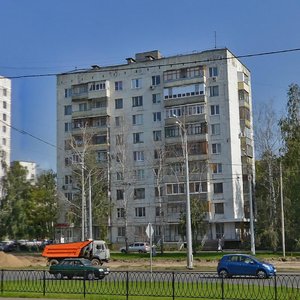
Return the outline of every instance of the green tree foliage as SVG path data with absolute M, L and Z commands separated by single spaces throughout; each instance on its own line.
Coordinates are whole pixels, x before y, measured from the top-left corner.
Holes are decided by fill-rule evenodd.
M 284 194 L 286 222 L 287 240 L 288 246 L 292 247 L 295 245 L 296 241 L 300 239 L 300 187 L 299 183 L 300 181 L 300 136 L 300 90 L 298 84 L 290 84 L 288 92 L 287 111 L 287 115 L 280 120 L 280 125 L 283 143 L 282 151 L 283 157 L 283 166 Z
M 269 249 L 276 251 L 279 245 L 281 232 L 280 204 L 279 170 L 279 163 L 278 158 L 269 154 L 264 154 L 260 161 L 256 161 L 256 209 L 257 213 L 256 232 L 256 243 L 260 248 Z
M 201 245 L 201 241 L 204 237 L 206 233 L 208 227 L 207 216 L 208 209 L 208 205 L 206 201 L 205 202 L 198 199 L 198 197 L 191 197 L 190 201 L 191 209 L 191 222 L 192 236 L 192 240 L 193 252 L 196 253 L 196 251 Z M 180 216 L 179 231 L 183 238 L 186 234 L 186 212 L 184 211 L 185 212 L 181 212 Z
M 31 192 L 31 206 L 29 209 L 29 211 L 34 218 L 29 218 L 28 223 L 30 233 L 32 237 L 47 238 L 52 238 L 54 235 L 53 229 L 54 231 L 53 225 L 56 221 L 57 215 L 57 203 L 56 188 L 56 184 L 55 180 L 56 176 L 52 171 L 48 171 L 38 176 L 37 183 L 32 187 Z
M 52 223 L 56 217 L 55 176 L 52 172 L 43 174 L 39 177 L 36 185 L 32 185 L 26 178 L 27 171 L 18 163 L 14 163 L 8 171 L 6 176 L 2 179 L 3 195 L 4 195 L 1 201 L 0 220 L 0 238 L 21 239 L 44 238 L 52 236 Z

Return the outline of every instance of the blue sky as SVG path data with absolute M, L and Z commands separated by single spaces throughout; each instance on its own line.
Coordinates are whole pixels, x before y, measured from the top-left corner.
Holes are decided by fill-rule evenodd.
M 132 57 L 135 53 L 157 49 L 165 56 L 181 54 L 215 48 L 215 31 L 217 47 L 227 47 L 236 55 L 240 55 L 296 48 L 300 48 L 300 17 L 300 0 L 254 0 L 250 1 L 230 0 L 226 1 L 218 0 L 205 1 L 201 0 L 154 0 L 150 1 L 140 0 L 0 0 L 0 76 L 58 73 L 77 68 L 85 68 L 95 64 L 103 66 L 124 63 L 126 57 Z M 56 76 L 12 79 L 12 125 L 52 144 L 56 144 Z M 261 103 L 272 101 L 280 115 L 285 112 L 287 86 L 292 83 L 300 83 L 300 51 L 289 53 L 241 59 L 252 72 L 252 83 L 253 101 L 255 108 Z M 12 160 L 24 160 L 37 162 L 40 168 L 56 170 L 56 149 L 29 136 L 12 130 Z

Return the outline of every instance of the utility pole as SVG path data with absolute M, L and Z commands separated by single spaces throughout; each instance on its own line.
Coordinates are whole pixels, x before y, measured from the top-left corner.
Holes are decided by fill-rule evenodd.
M 177 120 L 176 122 L 179 126 L 181 130 L 181 135 L 183 132 L 183 139 L 182 141 L 184 153 L 186 182 L 186 229 L 187 251 L 187 268 L 189 269 L 193 269 L 193 262 L 192 241 L 191 219 L 190 197 L 189 180 L 189 170 L 188 159 L 189 161 L 188 153 L 187 132 L 187 131 L 184 125 L 175 114 L 174 116 Z
M 89 182 L 89 238 L 92 239 L 93 239 L 92 226 L 92 196 L 91 179 L 91 173 L 90 171 L 88 176 Z
M 254 220 L 253 207 L 252 190 L 252 175 L 248 175 L 249 189 L 249 194 L 250 212 L 250 226 L 251 244 L 251 251 L 252 255 L 255 255 L 255 246 L 254 229 Z
M 82 208 L 81 206 L 82 212 L 82 241 L 86 240 L 85 239 L 85 214 L 86 210 L 85 195 L 85 188 L 84 171 L 84 160 L 82 160 L 81 165 L 81 182 L 82 188 L 81 186 L 82 192 Z
M 280 160 L 280 187 L 281 205 L 281 214 L 282 232 L 282 244 L 283 256 L 284 258 L 286 254 L 285 251 L 285 226 L 284 213 L 283 196 L 283 190 L 282 173 L 282 163 Z

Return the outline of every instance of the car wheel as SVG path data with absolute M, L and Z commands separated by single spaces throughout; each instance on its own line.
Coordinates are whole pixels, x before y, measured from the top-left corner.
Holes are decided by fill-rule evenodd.
M 89 280 L 93 280 L 94 278 L 94 273 L 90 272 L 89 271 L 86 275 L 86 279 Z
M 69 275 L 67 276 L 70 281 L 73 277 L 72 275 L 71 275 Z
M 125 251 L 127 250 L 123 249 L 122 248 L 121 253 L 125 254 L 127 252 Z
M 228 270 L 223 269 L 219 271 L 219 277 L 225 278 L 229 277 L 229 275 L 227 271 Z
M 267 275 L 265 271 L 263 270 L 258 270 L 257 272 L 257 276 L 260 280 L 261 279 L 267 278 Z
M 140 253 L 144 253 L 145 252 L 141 250 L 137 251 Z
M 63 276 L 61 272 L 59 272 L 55 274 L 55 278 L 59 280 L 63 278 Z
M 101 280 L 106 276 L 104 275 L 100 275 L 98 278 Z

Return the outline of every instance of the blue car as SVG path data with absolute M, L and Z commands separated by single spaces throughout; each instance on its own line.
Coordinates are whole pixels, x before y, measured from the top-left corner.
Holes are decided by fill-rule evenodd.
M 267 278 L 276 275 L 276 269 L 274 265 L 260 261 L 256 258 L 252 256 L 243 254 L 228 254 L 223 256 L 219 262 L 217 267 L 217 271 L 219 276 L 224 278 L 234 276 L 240 276 L 244 275 L 249 276 L 255 276 L 259 278 Z

